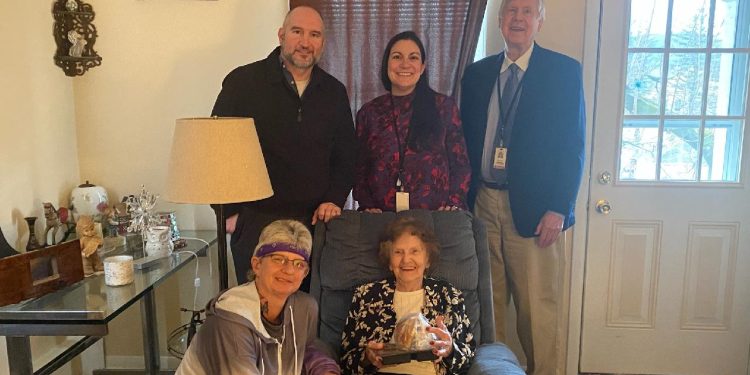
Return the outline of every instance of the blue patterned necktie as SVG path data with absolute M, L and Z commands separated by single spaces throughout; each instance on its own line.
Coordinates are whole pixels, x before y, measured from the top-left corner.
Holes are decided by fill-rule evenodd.
M 519 67 L 514 63 L 508 67 L 510 74 L 507 79 L 503 88 L 501 100 L 501 117 L 507 118 L 507 120 L 511 121 L 509 114 L 512 109 L 511 109 L 513 98 L 517 89 L 518 83 L 518 77 L 517 75 Z M 500 124 L 503 125 L 508 125 L 506 124 Z

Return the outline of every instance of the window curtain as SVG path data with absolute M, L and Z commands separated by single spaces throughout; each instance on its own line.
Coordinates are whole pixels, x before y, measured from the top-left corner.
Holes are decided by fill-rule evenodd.
M 379 79 L 381 61 L 385 46 L 390 38 L 401 31 L 412 30 L 420 37 L 427 51 L 426 67 L 431 87 L 441 93 L 457 97 L 463 70 L 473 61 L 487 0 L 432 0 L 428 1 L 406 0 L 290 0 L 290 8 L 302 5 L 312 6 L 322 14 L 326 28 L 326 46 L 319 66 L 346 84 L 354 115 L 363 104 L 386 92 Z

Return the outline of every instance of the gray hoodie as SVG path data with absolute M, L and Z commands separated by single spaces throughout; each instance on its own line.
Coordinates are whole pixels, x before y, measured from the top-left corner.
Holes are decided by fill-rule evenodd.
M 261 320 L 260 301 L 254 281 L 227 290 L 209 302 L 207 306 L 207 318 L 194 338 L 177 370 L 175 375 L 232 374 L 296 375 L 303 374 L 318 374 L 328 370 L 338 373 L 338 367 L 333 359 L 323 358 L 322 352 L 317 352 L 314 346 L 317 334 L 318 318 L 318 305 L 312 297 L 302 292 L 297 292 L 289 296 L 283 310 L 283 338 L 278 340 L 269 335 Z M 306 361 L 311 368 L 305 368 Z

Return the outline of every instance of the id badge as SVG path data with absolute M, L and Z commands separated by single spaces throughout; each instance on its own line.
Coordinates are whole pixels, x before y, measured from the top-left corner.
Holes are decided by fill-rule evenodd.
M 506 168 L 507 148 L 503 147 L 496 147 L 495 150 L 493 166 L 496 169 L 504 170 Z
M 405 210 L 409 210 L 409 193 L 407 192 L 396 192 L 396 212 L 405 211 Z

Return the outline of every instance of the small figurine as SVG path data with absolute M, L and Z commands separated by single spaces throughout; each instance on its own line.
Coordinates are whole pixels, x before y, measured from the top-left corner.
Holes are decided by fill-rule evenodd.
M 97 252 L 98 247 L 103 243 L 103 239 L 96 233 L 95 223 L 91 217 L 86 215 L 81 215 L 76 226 L 76 231 L 80 241 L 82 258 L 84 271 L 84 275 L 88 276 L 97 272 L 103 271 L 103 264 Z
M 151 226 L 146 229 L 146 236 L 147 240 L 145 247 L 146 256 L 153 257 L 165 257 L 172 254 L 174 247 L 171 241 L 169 227 L 165 226 Z
M 43 205 L 45 219 L 46 223 L 45 227 L 44 238 L 45 246 L 56 244 L 57 232 L 59 227 L 64 227 L 65 229 L 64 236 L 60 242 L 64 242 L 73 231 L 73 223 L 69 221 L 71 217 L 70 212 L 67 208 L 61 206 L 58 210 L 49 202 L 44 202 Z M 49 232 L 52 231 L 51 240 L 49 237 Z
M 127 236 L 127 228 L 129 224 L 130 220 L 130 215 L 126 203 L 123 201 L 114 205 L 114 209 L 115 219 L 117 226 L 117 234 L 121 236 Z
M 71 12 L 74 12 L 78 10 L 78 3 L 74 0 L 67 0 L 67 1 L 65 5 L 66 9 Z
M 102 214 L 102 225 L 106 224 L 106 236 L 115 236 L 119 235 L 123 236 L 127 234 L 127 229 L 124 227 L 120 228 L 124 220 L 126 225 L 129 221 L 126 203 L 115 203 L 112 207 L 107 204 L 103 204 L 103 208 L 100 210 Z
M 75 30 L 73 29 L 68 32 L 68 39 L 72 45 L 69 50 L 69 55 L 72 57 L 82 57 L 84 48 L 87 43 L 83 35 L 82 35 Z

